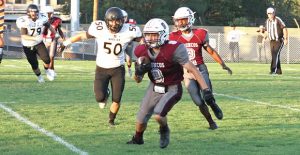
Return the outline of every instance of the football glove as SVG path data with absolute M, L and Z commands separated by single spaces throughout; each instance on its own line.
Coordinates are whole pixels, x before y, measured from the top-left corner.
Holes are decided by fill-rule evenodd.
M 151 70 L 151 63 L 149 58 L 142 56 L 144 57 L 139 57 L 135 63 L 135 75 L 141 77 L 146 73 Z

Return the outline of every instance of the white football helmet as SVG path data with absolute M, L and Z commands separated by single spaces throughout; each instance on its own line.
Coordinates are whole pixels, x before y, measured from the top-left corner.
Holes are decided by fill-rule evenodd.
M 124 10 L 123 9 L 121 10 L 124 18 L 124 22 L 127 22 L 128 20 L 128 13 Z
M 194 24 L 195 20 L 194 16 L 195 12 L 193 12 L 190 8 L 186 7 L 181 7 L 177 9 L 173 17 L 173 20 L 175 25 L 179 30 L 183 31 L 189 29 Z M 179 25 L 177 21 L 177 19 L 183 19 L 186 18 L 188 19 L 188 23 L 185 25 Z
M 50 6 L 45 6 L 45 9 L 44 7 L 43 12 L 48 13 L 53 13 L 54 11 L 54 9 Z
M 143 33 L 144 35 L 148 33 L 158 33 L 159 37 L 158 38 L 156 41 L 150 41 L 145 39 L 145 43 L 151 48 L 156 48 L 164 44 L 169 38 L 169 27 L 167 23 L 163 20 L 158 18 L 156 18 L 149 20 L 145 25 L 143 31 Z

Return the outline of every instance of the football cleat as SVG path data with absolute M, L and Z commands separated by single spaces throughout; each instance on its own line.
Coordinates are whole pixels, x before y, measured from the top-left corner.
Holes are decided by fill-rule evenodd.
M 38 78 L 38 82 L 40 83 L 44 83 L 45 82 L 43 77 L 41 76 L 43 75 L 39 75 Z
M 217 105 L 218 104 L 214 102 L 216 101 L 210 103 L 212 104 L 209 105 L 214 113 L 217 119 L 222 120 L 223 118 L 223 113 L 219 106 Z
M 115 127 L 116 124 L 115 124 L 114 120 L 109 120 L 109 122 L 108 122 L 110 127 Z
M 209 124 L 209 128 L 210 130 L 214 130 L 218 128 L 217 124 L 214 122 Z
M 100 102 L 99 104 L 99 108 L 102 109 L 104 109 L 106 107 L 106 103 L 104 102 Z
M 136 144 L 140 145 L 144 144 L 144 140 L 142 138 L 138 139 L 134 137 L 136 136 L 133 136 L 131 140 L 126 143 L 127 144 Z
M 54 71 L 50 69 L 46 69 L 48 70 L 45 70 L 47 77 L 49 81 L 53 81 L 55 77 L 54 76 Z
M 159 130 L 160 134 L 160 148 L 166 148 L 168 146 L 170 139 L 170 131 L 168 126 L 164 129 L 160 128 L 160 132 Z

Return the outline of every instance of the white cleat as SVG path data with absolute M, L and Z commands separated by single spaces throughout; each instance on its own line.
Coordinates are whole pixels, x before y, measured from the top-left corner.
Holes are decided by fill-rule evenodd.
M 57 77 L 57 73 L 53 70 L 53 73 L 54 77 Z
M 100 109 L 104 109 L 106 105 L 106 103 L 104 102 L 99 102 L 99 107 Z
M 53 81 L 55 77 L 54 76 L 54 71 L 50 69 L 46 69 L 48 70 L 45 70 L 47 77 L 49 81 Z
M 43 77 L 41 76 L 43 75 L 39 75 L 38 78 L 38 82 L 40 83 L 44 83 L 45 82 Z

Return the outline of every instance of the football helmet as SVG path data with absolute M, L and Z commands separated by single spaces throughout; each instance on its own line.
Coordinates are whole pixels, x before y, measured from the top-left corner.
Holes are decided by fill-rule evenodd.
M 31 12 L 35 12 L 35 16 L 37 17 L 39 12 L 38 6 L 34 4 L 30 4 L 27 8 L 27 15 L 31 18 L 35 18 L 32 16 L 33 15 L 29 13 Z
M 45 6 L 44 10 L 43 8 L 42 11 L 47 14 L 48 18 L 51 18 L 53 16 L 54 10 L 51 6 Z
M 164 44 L 169 38 L 169 28 L 167 23 L 163 20 L 158 18 L 156 18 L 149 20 L 145 25 L 143 31 L 144 37 L 145 39 L 145 34 L 153 33 L 157 33 L 159 36 L 157 40 L 145 40 L 146 45 L 151 48 L 156 48 Z
M 123 15 L 124 21 L 126 23 L 128 19 L 128 14 L 125 10 L 121 10 Z
M 196 13 L 194 12 L 189 8 L 187 7 L 181 7 L 177 9 L 173 17 L 173 20 L 175 25 L 179 30 L 183 31 L 188 29 L 191 28 L 195 21 L 194 14 Z M 188 19 L 188 23 L 185 25 L 181 25 L 176 21 L 179 19 L 183 19 L 186 18 Z
M 54 11 L 54 9 L 50 6 L 45 6 L 45 9 L 44 7 L 43 12 L 48 13 L 53 13 Z
M 117 7 L 112 7 L 108 9 L 105 14 L 105 21 L 108 28 L 111 32 L 118 33 L 121 29 L 124 23 L 124 21 L 123 14 L 121 9 Z M 115 21 L 115 24 L 113 25 L 111 25 L 109 21 Z

